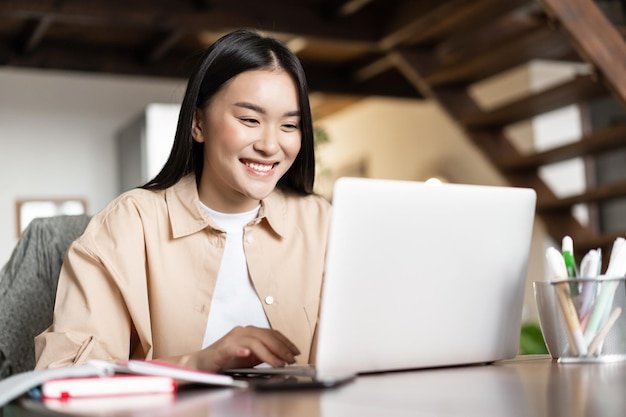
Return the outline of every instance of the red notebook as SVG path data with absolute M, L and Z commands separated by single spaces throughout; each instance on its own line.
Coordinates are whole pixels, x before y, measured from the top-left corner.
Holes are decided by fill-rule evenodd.
M 89 378 L 93 377 L 110 378 L 113 374 L 118 380 L 113 389 L 118 390 L 115 394 L 106 395 L 119 395 L 129 391 L 135 392 L 144 388 L 137 386 L 137 380 L 129 380 L 131 386 L 121 385 L 122 377 L 142 376 L 146 377 L 165 377 L 175 381 L 179 384 L 187 383 L 211 385 L 217 386 L 246 388 L 249 384 L 245 381 L 237 380 L 231 376 L 182 367 L 157 361 L 131 360 L 116 363 L 99 360 L 91 360 L 86 363 L 73 366 L 51 369 L 28 371 L 0 380 L 0 407 L 1 407 L 30 390 L 41 386 L 49 381 L 63 379 L 66 386 L 73 385 L 75 381 L 69 381 L 70 378 Z M 91 383 L 102 389 L 108 384 L 108 380 L 98 380 Z M 121 394 L 116 393 L 121 389 Z
M 135 395 L 158 394 L 172 394 L 176 392 L 177 384 L 174 378 L 163 376 L 141 375 L 117 375 L 106 376 L 78 377 L 53 379 L 43 382 L 41 386 L 41 395 L 43 400 L 56 399 L 90 398 L 97 397 L 120 396 Z

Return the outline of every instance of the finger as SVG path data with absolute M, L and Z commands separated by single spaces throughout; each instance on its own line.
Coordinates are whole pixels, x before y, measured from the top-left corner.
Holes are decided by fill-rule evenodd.
M 299 349 L 288 339 L 280 332 L 272 329 L 247 328 L 245 329 L 250 331 L 249 335 L 254 338 L 258 339 L 270 352 L 272 354 L 287 363 L 294 363 L 296 355 L 300 354 Z
M 276 353 L 275 348 L 272 348 L 271 343 L 267 344 L 259 338 L 250 338 L 245 342 L 251 352 L 251 356 L 257 357 L 260 362 L 264 362 L 274 367 L 283 367 L 287 363 L 291 363 L 293 356 L 290 357 L 291 353 Z M 289 352 L 283 348 L 281 352 Z
M 219 370 L 230 367 L 228 364 L 237 358 L 249 358 L 252 354 L 250 349 L 245 347 L 226 344 L 221 346 L 213 345 L 203 350 L 203 354 L 213 358 L 208 360 L 215 368 Z
M 300 351 L 296 345 L 292 342 L 280 332 L 276 330 L 272 330 L 274 333 L 276 338 L 282 342 L 289 350 L 293 355 L 299 355 Z
M 231 340 L 235 342 L 235 346 L 246 347 L 251 350 L 251 357 L 255 357 L 261 362 L 265 362 L 276 367 L 281 367 L 288 363 L 294 363 L 295 361 L 293 346 L 291 342 L 278 332 L 274 330 L 249 326 L 249 327 L 234 329 L 232 333 L 233 337 Z
M 218 342 L 219 346 L 222 346 L 223 360 L 226 356 L 231 358 L 240 357 L 246 357 L 246 355 L 240 355 L 235 353 L 237 349 L 244 348 L 251 349 L 246 362 L 253 362 L 258 359 L 259 362 L 266 362 L 272 366 L 281 367 L 288 363 L 290 364 L 295 362 L 295 355 L 300 353 L 296 346 L 280 332 L 272 329 L 260 328 L 251 326 L 233 328 L 227 335 Z M 222 365 L 225 361 L 220 361 Z

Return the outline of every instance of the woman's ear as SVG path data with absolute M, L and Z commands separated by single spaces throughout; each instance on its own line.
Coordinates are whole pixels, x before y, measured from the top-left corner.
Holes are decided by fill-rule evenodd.
M 202 109 L 196 108 L 193 118 L 192 123 L 192 136 L 195 141 L 199 143 L 204 143 L 203 128 L 203 113 Z

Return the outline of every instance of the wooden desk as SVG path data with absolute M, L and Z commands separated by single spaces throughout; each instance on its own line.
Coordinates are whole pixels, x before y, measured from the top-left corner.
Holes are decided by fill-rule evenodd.
M 543 356 L 529 356 L 490 365 L 461 367 L 360 376 L 354 381 L 337 389 L 302 391 L 257 393 L 249 390 L 211 389 L 184 391 L 175 402 L 166 405 L 156 404 L 147 408 L 108 412 L 99 408 L 89 415 L 104 415 L 146 417 L 167 417 L 171 416 L 200 417 L 244 416 L 249 417 L 330 417 L 461 416 L 500 417 L 533 416 L 566 417 L 589 416 L 623 416 L 626 412 L 626 363 L 600 364 L 558 364 Z M 30 401 L 6 407 L 3 417 L 58 415 L 41 409 L 41 404 Z

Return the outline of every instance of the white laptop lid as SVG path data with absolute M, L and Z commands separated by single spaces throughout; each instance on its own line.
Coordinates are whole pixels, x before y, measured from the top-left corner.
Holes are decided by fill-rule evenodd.
M 318 332 L 316 366 L 318 374 L 360 373 L 488 362 L 515 357 L 518 349 L 529 250 L 533 226 L 536 197 L 534 190 L 521 188 L 451 184 L 429 185 L 420 182 L 354 178 L 340 178 L 335 185 L 333 195 L 333 210 Z

